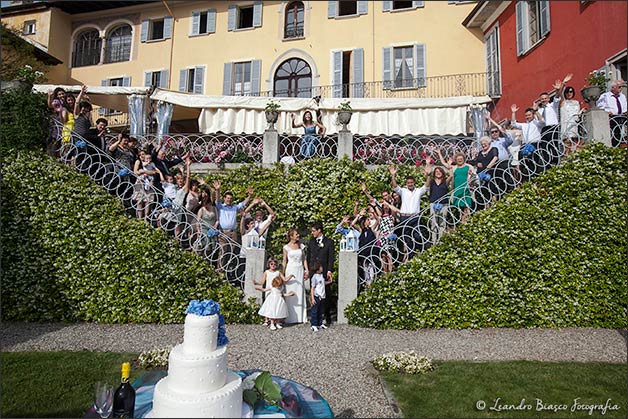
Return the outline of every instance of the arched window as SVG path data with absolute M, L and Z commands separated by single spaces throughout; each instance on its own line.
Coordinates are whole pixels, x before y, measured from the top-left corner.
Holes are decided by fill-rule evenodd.
M 76 38 L 74 45 L 74 49 L 73 53 L 72 62 L 73 67 L 89 66 L 98 64 L 100 61 L 102 42 L 98 31 L 94 29 L 90 29 L 80 33 Z
M 105 63 L 111 63 L 125 61 L 129 61 L 130 57 L 132 36 L 132 29 L 129 25 L 125 24 L 112 29 L 106 38 Z
M 299 1 L 288 3 L 285 10 L 285 18 L 284 39 L 299 38 L 304 36 L 304 8 L 303 3 Z
M 312 72 L 310 67 L 304 60 L 297 58 L 292 58 L 283 62 L 275 72 L 274 83 L 274 96 L 279 97 L 298 97 L 307 98 L 311 97 L 312 77 Z

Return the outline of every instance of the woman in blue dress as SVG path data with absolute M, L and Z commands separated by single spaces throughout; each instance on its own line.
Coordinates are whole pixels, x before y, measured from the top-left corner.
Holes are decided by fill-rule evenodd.
M 312 113 L 309 111 L 305 111 L 302 117 L 302 122 L 298 123 L 295 123 L 295 115 L 291 113 L 292 125 L 293 128 L 303 127 L 305 131 L 305 135 L 301 138 L 300 155 L 306 158 L 312 158 L 316 153 L 317 147 L 319 143 L 319 139 L 316 135 L 316 128 L 320 128 L 320 136 L 324 138 L 326 129 L 322 123 L 313 120 Z

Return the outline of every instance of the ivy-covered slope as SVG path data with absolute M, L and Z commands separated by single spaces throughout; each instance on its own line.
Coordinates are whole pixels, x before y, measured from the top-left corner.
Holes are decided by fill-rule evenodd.
M 47 321 L 92 321 L 110 323 L 143 322 L 180 322 L 190 299 L 212 298 L 219 302 L 228 322 L 257 322 L 256 307 L 241 302 L 242 293 L 216 275 L 211 265 L 189 252 L 178 249 L 176 242 L 161 231 L 126 216 L 120 202 L 107 194 L 87 177 L 78 174 L 35 150 L 3 155 L 2 180 L 1 246 L 2 288 L 2 319 L 10 320 Z
M 379 278 L 368 291 L 359 296 L 345 311 L 350 324 L 379 328 L 415 329 L 424 328 L 515 327 L 564 327 L 568 326 L 624 328 L 628 325 L 626 310 L 627 298 L 626 151 L 597 144 L 586 148 L 565 163 L 512 193 L 492 208 L 473 215 L 467 224 L 443 239 L 441 243 L 411 261 L 390 276 Z

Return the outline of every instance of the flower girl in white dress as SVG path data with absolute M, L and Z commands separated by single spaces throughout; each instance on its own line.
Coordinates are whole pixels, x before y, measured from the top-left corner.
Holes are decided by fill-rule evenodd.
M 291 275 L 285 278 L 277 268 L 277 263 L 274 259 L 270 259 L 268 263 L 269 269 L 264 272 L 261 282 L 254 281 L 256 285 L 260 285 L 265 284 L 266 288 L 255 288 L 266 293 L 265 300 L 258 313 L 270 321 L 270 330 L 282 329 L 281 321 L 288 316 L 288 309 L 284 299 L 285 296 L 292 296 L 295 292 L 283 293 L 283 289 L 284 283 L 290 280 L 295 275 Z

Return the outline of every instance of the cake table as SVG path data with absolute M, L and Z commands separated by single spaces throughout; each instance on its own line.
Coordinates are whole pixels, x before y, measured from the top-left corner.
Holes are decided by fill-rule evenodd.
M 332 410 L 326 400 L 315 390 L 291 380 L 273 375 L 273 381 L 280 386 L 282 395 L 281 410 L 277 409 L 273 406 L 256 405 L 253 414 L 255 418 L 271 417 L 306 418 L 333 418 Z M 144 418 L 152 408 L 153 393 L 155 384 L 168 374 L 166 370 L 153 370 L 139 377 L 132 385 L 136 389 L 135 418 Z M 243 380 L 248 376 L 261 370 L 243 370 L 235 371 Z M 100 418 L 92 406 L 85 416 L 91 418 Z M 244 415 L 251 417 L 250 413 Z

